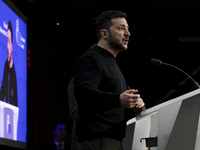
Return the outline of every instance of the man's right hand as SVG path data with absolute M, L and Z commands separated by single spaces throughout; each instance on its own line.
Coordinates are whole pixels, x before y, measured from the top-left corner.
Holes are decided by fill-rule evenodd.
M 138 90 L 130 89 L 131 90 L 127 90 L 121 94 L 120 95 L 120 101 L 119 99 L 121 107 L 128 108 L 135 108 L 133 107 L 137 108 L 140 108 L 144 106 L 144 103 L 142 99 L 141 99 L 139 94 L 135 94 L 139 91 Z

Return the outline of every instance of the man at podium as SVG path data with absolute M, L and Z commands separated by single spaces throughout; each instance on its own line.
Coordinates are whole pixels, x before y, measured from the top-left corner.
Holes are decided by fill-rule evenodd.
M 123 150 L 122 141 L 125 135 L 127 116 L 127 114 L 134 116 L 133 107 L 135 112 L 140 111 L 142 106 L 144 106 L 143 101 L 137 93 L 139 91 L 133 89 L 127 90 L 126 82 L 116 62 L 116 56 L 118 52 L 125 51 L 128 47 L 128 43 L 130 34 L 128 24 L 126 20 L 126 14 L 119 11 L 105 11 L 97 18 L 96 25 L 97 35 L 99 39 L 97 45 L 92 47 L 78 60 L 75 71 L 74 78 L 75 99 L 77 100 L 79 117 L 77 130 L 78 140 L 78 150 Z
M 15 70 L 14 63 L 12 55 L 13 49 L 13 33 L 11 21 L 8 22 L 7 39 L 7 55 L 8 57 L 6 61 L 4 66 L 4 70 L 3 79 L 0 92 L 0 100 L 4 101 L 4 97 L 6 97 L 6 102 L 15 106 L 17 106 L 17 86 L 16 75 Z

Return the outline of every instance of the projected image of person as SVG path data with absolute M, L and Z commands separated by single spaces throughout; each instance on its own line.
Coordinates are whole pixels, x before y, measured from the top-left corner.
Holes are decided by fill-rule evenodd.
M 13 49 L 13 33 L 11 21 L 8 22 L 7 39 L 7 59 L 4 65 L 4 70 L 3 79 L 0 92 L 0 100 L 4 101 L 4 97 L 6 97 L 6 102 L 13 105 L 17 106 L 17 89 L 16 74 L 15 70 L 14 63 L 12 55 Z

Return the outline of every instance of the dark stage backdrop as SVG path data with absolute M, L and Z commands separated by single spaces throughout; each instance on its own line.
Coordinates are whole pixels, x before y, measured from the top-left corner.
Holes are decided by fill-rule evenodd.
M 53 139 L 51 130 L 53 123 L 57 121 L 63 121 L 66 123 L 67 135 L 67 140 L 71 143 L 72 125 L 72 121 L 69 115 L 68 97 L 67 92 L 68 84 L 73 75 L 74 67 L 76 61 L 90 45 L 94 44 L 96 35 L 93 31 L 94 25 L 94 20 L 89 19 L 86 15 L 85 19 L 85 20 L 74 13 L 67 8 L 70 6 L 65 6 L 61 7 L 59 4 L 60 9 L 65 10 L 64 14 L 60 14 L 60 12 L 51 11 L 51 8 L 56 7 L 56 5 L 51 5 L 47 9 L 45 4 L 29 4 L 28 17 L 28 34 L 29 44 L 28 46 L 31 52 L 31 66 L 28 71 L 29 81 L 29 85 L 28 116 L 28 150 L 34 150 L 38 149 L 44 144 Z M 84 24 L 84 20 L 89 23 Z M 56 26 L 58 22 L 60 26 Z M 91 30 L 90 28 L 90 24 L 92 24 Z
M 28 7 L 35 13 L 29 13 L 29 26 L 28 28 L 29 48 L 31 51 L 31 67 L 28 72 L 29 78 L 29 87 L 28 116 L 28 149 L 33 150 L 39 149 L 42 145 L 49 142 L 52 138 L 52 133 L 51 131 L 53 123 L 57 121 L 63 121 L 66 123 L 67 135 L 67 139 L 70 143 L 71 139 L 71 132 L 72 122 L 69 116 L 69 113 L 67 97 L 67 85 L 70 77 L 72 76 L 73 62 L 72 62 L 74 53 L 73 50 L 73 39 L 68 37 L 70 35 L 62 35 L 61 29 L 57 29 L 56 22 L 56 17 L 51 13 L 43 11 L 43 6 L 39 7 L 38 5 L 32 5 Z

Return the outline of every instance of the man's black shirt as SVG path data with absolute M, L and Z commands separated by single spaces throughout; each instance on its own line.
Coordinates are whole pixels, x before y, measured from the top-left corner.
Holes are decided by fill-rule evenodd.
M 14 63 L 12 67 L 13 68 L 9 68 L 9 64 L 7 60 L 6 60 L 5 64 L 4 69 L 3 79 L 0 92 L 0 100 L 4 101 L 4 97 L 6 96 L 6 102 L 13 105 L 17 106 L 18 105 L 17 102 L 17 86 L 16 75 L 14 65 Z
M 119 98 L 121 93 L 127 89 L 126 84 L 124 77 L 119 68 L 116 62 L 115 58 L 111 53 L 104 49 L 98 46 L 95 46 L 87 51 L 78 61 L 75 71 L 74 79 L 75 89 L 75 96 L 78 102 L 79 118 L 78 126 L 77 130 L 78 134 L 78 141 L 90 140 L 100 138 L 111 138 L 113 139 L 122 140 L 125 136 L 126 123 L 127 119 L 125 116 L 126 109 L 122 108 L 119 103 Z

